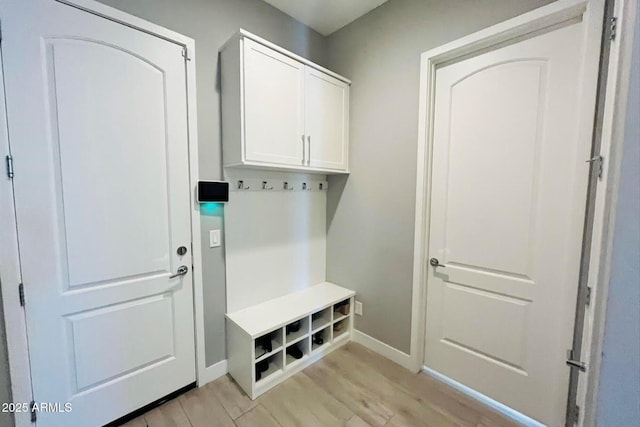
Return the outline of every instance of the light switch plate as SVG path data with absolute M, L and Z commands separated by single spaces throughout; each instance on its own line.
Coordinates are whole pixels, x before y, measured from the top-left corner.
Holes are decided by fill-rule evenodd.
M 219 247 L 221 244 L 221 236 L 220 231 L 221 230 L 218 229 L 214 230 L 210 230 L 210 246 L 211 248 L 215 247 Z

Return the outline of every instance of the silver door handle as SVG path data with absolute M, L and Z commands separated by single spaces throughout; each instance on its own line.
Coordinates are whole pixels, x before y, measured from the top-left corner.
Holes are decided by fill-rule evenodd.
M 441 264 L 437 258 L 431 258 L 429 261 L 430 265 L 434 267 L 448 267 L 444 264 Z
M 179 276 L 182 276 L 188 273 L 188 267 L 184 265 L 180 266 L 179 266 L 175 274 L 174 274 L 169 277 L 171 279 L 175 278 Z
M 310 165 L 311 149 L 311 135 L 307 136 L 308 144 L 308 152 L 307 161 L 307 165 Z

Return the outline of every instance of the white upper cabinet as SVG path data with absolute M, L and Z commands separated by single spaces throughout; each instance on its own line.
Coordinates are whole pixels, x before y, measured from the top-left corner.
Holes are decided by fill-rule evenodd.
M 305 132 L 307 140 L 307 153 L 308 165 L 315 168 L 346 170 L 348 163 L 348 106 L 349 86 L 344 82 L 328 75 L 320 71 L 307 66 L 305 74 Z
M 244 160 L 250 161 L 299 166 L 303 160 L 304 148 L 302 142 L 304 131 L 304 88 L 305 68 L 303 64 L 251 40 L 245 38 L 244 45 L 244 107 L 245 135 Z
M 247 32 L 242 30 L 221 49 L 221 66 L 222 126 L 224 166 L 262 168 L 330 174 L 335 173 L 348 173 L 348 116 L 349 80 L 342 77 Z

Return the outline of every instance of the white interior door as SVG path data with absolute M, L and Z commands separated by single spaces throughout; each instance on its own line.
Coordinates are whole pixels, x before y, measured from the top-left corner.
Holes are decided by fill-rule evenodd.
M 304 65 L 288 57 L 248 39 L 244 39 L 244 86 L 244 116 L 245 160 L 250 161 L 300 166 L 304 161 L 303 135 L 304 131 Z
M 573 22 L 563 26 L 437 69 L 435 88 L 431 212 L 429 255 L 445 266 L 430 267 L 428 272 L 425 365 L 550 426 L 563 426 L 570 370 L 565 363 L 567 349 L 571 348 L 589 164 L 590 139 L 578 138 L 581 94 L 585 23 Z
M 306 67 L 305 84 L 305 132 L 307 137 L 309 165 L 313 167 L 341 170 L 346 170 L 348 151 L 347 147 L 348 133 L 348 97 L 349 85 L 337 79 L 310 67 Z
M 2 3 L 3 50 L 9 133 L 16 170 L 14 179 L 20 256 L 26 296 L 26 311 L 34 397 L 37 402 L 72 404 L 70 413 L 39 412 L 39 426 L 96 426 L 111 421 L 194 381 L 195 377 L 188 158 L 185 66 L 180 46 L 53 0 L 33 0 L 26 2 Z M 171 278 L 181 265 L 188 266 L 188 274 Z M 189 249 L 184 256 L 176 254 L 180 245 Z

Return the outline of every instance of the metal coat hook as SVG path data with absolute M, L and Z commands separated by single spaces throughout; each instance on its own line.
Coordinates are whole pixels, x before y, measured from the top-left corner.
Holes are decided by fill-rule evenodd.
M 273 190 L 273 186 L 268 186 L 268 181 L 262 181 L 262 189 L 265 190 Z
M 290 185 L 290 183 L 286 181 L 284 181 L 283 184 L 283 189 L 285 190 L 292 191 L 294 190 L 294 186 Z
M 237 186 L 238 189 L 241 190 L 249 190 L 250 188 L 250 186 L 245 186 L 244 182 L 243 180 L 239 180 Z

